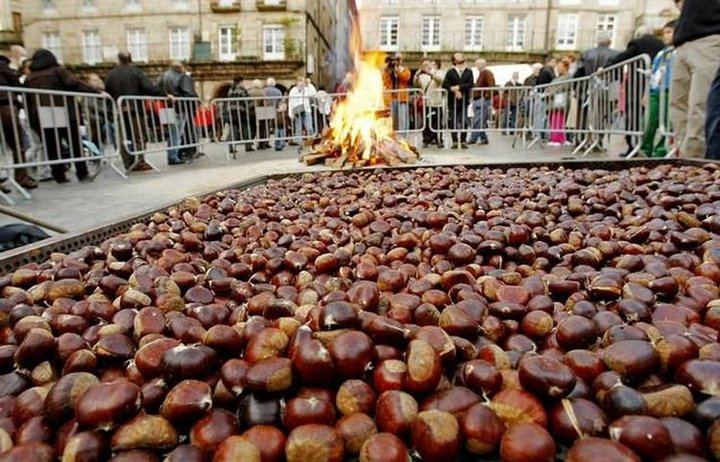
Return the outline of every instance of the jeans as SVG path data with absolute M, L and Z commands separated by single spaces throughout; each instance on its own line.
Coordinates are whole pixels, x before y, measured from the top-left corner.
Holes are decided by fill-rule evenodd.
M 311 113 L 309 112 L 303 112 L 294 116 L 293 127 L 294 125 L 295 139 L 296 143 L 300 143 L 302 139 L 302 133 L 303 127 L 307 133 L 308 138 L 309 137 L 314 135 L 313 123 Z
M 391 111 L 393 122 L 393 126 L 395 130 L 401 132 L 409 130 L 409 110 L 407 102 L 393 101 L 391 103 Z
M 467 123 L 467 107 L 465 103 L 466 98 L 458 99 L 451 97 L 448 100 L 448 127 L 450 131 L 453 144 L 454 143 L 462 142 L 465 138 Z
M 707 150 L 706 157 L 709 159 L 720 160 L 720 72 L 718 72 L 711 86 L 708 98 L 707 108 L 706 135 Z
M 285 141 L 284 137 L 286 136 L 285 129 L 286 128 L 276 128 L 275 133 L 274 148 L 277 152 L 278 151 L 282 150 L 285 146 Z
M 503 111 L 502 122 L 501 126 L 504 130 L 504 133 L 509 133 L 513 134 L 516 127 L 517 119 L 517 104 L 509 104 Z
M 182 145 L 182 139 L 187 121 L 187 116 L 183 115 L 178 115 L 178 118 L 175 124 L 170 124 L 168 127 L 168 146 L 167 157 L 169 162 L 180 162 L 180 150 L 178 146 Z
M 470 144 L 477 142 L 478 140 L 487 141 L 487 133 L 483 130 L 487 128 L 491 109 L 491 99 L 481 98 L 473 101 L 473 106 L 474 114 L 472 122 L 472 131 L 469 140 Z

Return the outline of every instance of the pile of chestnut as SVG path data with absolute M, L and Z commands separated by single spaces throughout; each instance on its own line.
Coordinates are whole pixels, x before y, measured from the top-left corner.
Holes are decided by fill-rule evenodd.
M 269 180 L 265 185 L 189 199 L 100 244 L 25 266 L 0 278 L 0 461 L 117 461 L 382 462 L 475 460 L 597 462 L 653 461 L 688 462 L 720 459 L 720 166 L 711 164 L 694 166 L 664 165 L 615 171 L 584 168 L 429 168 L 311 173 Z

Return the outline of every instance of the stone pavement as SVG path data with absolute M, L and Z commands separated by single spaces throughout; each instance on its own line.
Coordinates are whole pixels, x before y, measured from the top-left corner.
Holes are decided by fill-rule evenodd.
M 129 216 L 156 209 L 190 195 L 200 194 L 214 190 L 260 175 L 324 169 L 324 167 L 307 167 L 297 161 L 298 150 L 288 147 L 282 152 L 266 151 L 240 153 L 237 159 L 227 160 L 223 146 L 214 145 L 209 147 L 206 156 L 189 165 L 170 167 L 166 165 L 163 154 L 154 154 L 148 158 L 162 170 L 131 174 L 124 180 L 108 167 L 91 183 L 72 183 L 61 185 L 51 182 L 44 182 L 34 191 L 32 200 L 25 200 L 15 193 L 12 197 L 17 202 L 12 208 L 16 211 L 65 229 L 69 232 L 76 232 L 100 225 L 115 222 Z M 488 146 L 474 146 L 470 149 L 461 151 L 432 148 L 424 149 L 421 164 L 428 165 L 447 164 L 517 162 L 559 160 L 569 155 L 569 150 L 558 148 L 513 149 L 508 139 L 497 138 Z M 0 225 L 18 221 L 0 214 Z

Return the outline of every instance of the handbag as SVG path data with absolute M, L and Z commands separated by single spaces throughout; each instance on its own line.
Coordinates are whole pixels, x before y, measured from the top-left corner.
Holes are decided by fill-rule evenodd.
M 567 98 L 567 94 L 563 92 L 564 93 L 558 93 L 553 96 L 553 101 L 552 105 L 553 109 L 564 109 L 566 108 Z

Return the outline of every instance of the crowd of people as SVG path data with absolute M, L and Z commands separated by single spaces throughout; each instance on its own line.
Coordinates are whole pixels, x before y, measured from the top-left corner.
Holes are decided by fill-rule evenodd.
M 447 70 L 438 60 L 424 59 L 417 70 L 406 67 L 399 53 L 388 56 L 382 74 L 386 104 L 399 135 L 422 130 L 422 144 L 444 146 L 443 135 L 449 133 L 454 149 L 465 149 L 470 144 L 489 145 L 488 130 L 493 129 L 504 135 L 522 135 L 553 146 L 579 146 L 594 137 L 591 147 L 604 148 L 603 128 L 623 123 L 616 132 L 626 133 L 627 154 L 641 152 L 650 157 L 665 157 L 670 145 L 682 157 L 720 158 L 720 0 L 676 0 L 680 18 L 665 25 L 661 37 L 641 26 L 623 52 L 611 48 L 611 36 L 600 34 L 596 46 L 579 55 L 548 56 L 543 63 L 533 63 L 531 74 L 522 80 L 517 71 L 505 83 L 498 81 L 485 59 L 478 58 L 471 67 L 462 53 L 455 53 Z M 7 91 L 0 95 L 1 139 L 16 164 L 26 164 L 38 149 L 51 161 L 47 177 L 64 184 L 72 164 L 79 182 L 93 179 L 87 165 L 88 151 L 101 151 L 97 146 L 117 144 L 126 169 L 140 171 L 152 168 L 141 156 L 149 142 L 166 142 L 168 165 L 178 165 L 192 161 L 198 154 L 199 138 L 213 136 L 226 142 L 233 155 L 241 146 L 247 151 L 270 149 L 282 150 L 286 144 L 300 146 L 303 138 L 321 134 L 328 125 L 335 100 L 351 88 L 350 74 L 330 94 L 321 87 L 317 88 L 306 74 L 298 77 L 290 89 L 271 78 L 249 81 L 240 76 L 217 90 L 210 107 L 197 100 L 196 84 L 181 62 L 175 62 L 154 81 L 133 65 L 130 53 L 120 52 L 117 64 L 103 80 L 95 73 L 81 79 L 59 64 L 52 52 L 40 48 L 29 58 L 21 47 L 13 47 L 9 57 L 0 56 L 0 86 L 93 94 L 117 100 L 123 97 L 141 97 L 119 108 L 124 141 L 115 140 L 114 117 L 96 117 L 109 109 L 98 106 L 103 99 L 93 100 L 90 115 L 77 110 L 79 97 L 42 94 L 21 98 Z M 65 123 L 47 126 L 43 112 L 44 107 L 67 107 Z M 645 55 L 652 59 L 652 68 L 628 72 L 617 64 Z M 37 188 L 37 171 L 34 179 L 25 168 L 14 168 L 14 180 L 25 189 Z M 616 121 L 595 108 L 609 103 L 621 117 Z M 617 69 L 613 83 L 603 86 L 599 76 L 608 69 Z M 90 124 L 92 136 L 80 129 Z M 671 144 L 667 134 L 675 132 Z

